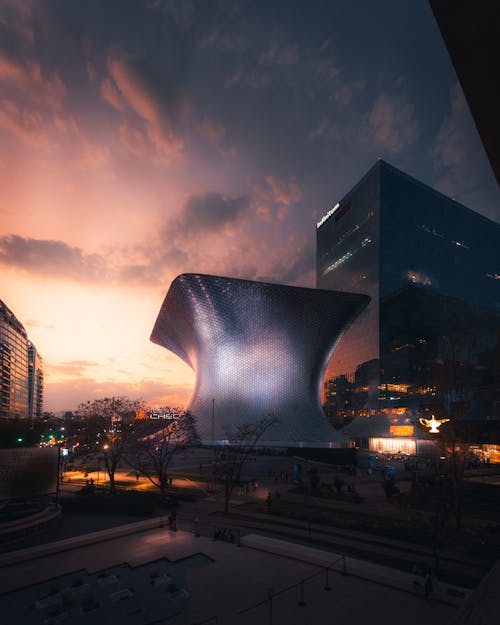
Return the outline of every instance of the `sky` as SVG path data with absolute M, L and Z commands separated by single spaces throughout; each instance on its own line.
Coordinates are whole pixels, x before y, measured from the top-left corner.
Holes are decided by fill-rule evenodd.
M 315 287 L 315 223 L 381 158 L 489 218 L 500 221 L 499 191 L 427 1 L 423 0 L 262 1 L 180 0 L 0 0 L 0 297 L 23 324 L 44 360 L 46 411 L 71 410 L 85 400 L 118 394 L 144 399 L 153 406 L 189 403 L 195 374 L 178 357 L 148 340 L 170 282 L 180 273 L 192 272 Z

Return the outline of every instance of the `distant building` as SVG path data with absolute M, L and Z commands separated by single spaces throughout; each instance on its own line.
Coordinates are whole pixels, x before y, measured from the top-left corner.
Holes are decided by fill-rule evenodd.
M 339 427 L 360 416 L 386 415 L 394 425 L 411 425 L 420 414 L 435 411 L 466 419 L 499 419 L 500 412 L 500 225 L 454 201 L 382 161 L 378 161 L 354 188 L 317 223 L 317 288 L 364 293 L 371 297 L 371 302 L 342 337 L 328 368 L 324 392 L 325 405 L 332 422 Z
M 43 372 L 42 361 L 33 345 L 28 340 L 26 330 L 8 307 L 0 299 L 0 418 L 32 418 L 41 414 L 43 401 Z
M 36 348 L 32 342 L 28 340 L 28 359 L 29 411 L 29 419 L 41 417 L 43 409 L 43 393 L 44 387 L 43 364 L 43 360 L 38 353 Z
M 174 352 L 191 366 L 196 374 L 196 384 L 189 410 L 195 417 L 200 438 L 205 443 L 225 444 L 238 426 L 257 422 L 266 417 L 276 417 L 275 427 L 269 429 L 258 443 L 276 446 L 336 447 L 341 445 L 341 437 L 323 416 L 320 401 L 320 388 L 325 369 L 338 338 L 348 324 L 367 305 L 369 298 L 363 295 L 318 290 L 196 274 L 182 274 L 173 281 L 158 315 L 151 337 L 152 341 Z

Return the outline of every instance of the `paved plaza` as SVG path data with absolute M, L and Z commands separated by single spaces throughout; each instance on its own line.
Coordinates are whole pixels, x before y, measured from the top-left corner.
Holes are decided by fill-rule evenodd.
M 172 532 L 164 527 L 77 548 L 0 568 L 0 611 L 14 596 L 21 607 L 40 595 L 39 599 L 65 582 L 60 577 L 84 570 L 88 573 L 100 573 L 126 563 L 133 567 L 141 567 L 162 558 L 175 562 L 197 554 L 203 554 L 204 566 L 185 567 L 182 580 L 190 599 L 183 603 L 182 612 L 162 621 L 174 625 L 192 625 L 205 622 L 227 625 L 244 625 L 266 623 L 293 625 L 313 623 L 319 625 L 335 622 L 364 625 L 367 619 L 374 622 L 436 625 L 444 621 L 451 622 L 459 613 L 456 608 L 419 595 L 396 590 L 385 585 L 366 581 L 353 576 L 330 572 L 327 581 L 324 569 L 318 566 L 221 541 L 215 541 L 183 531 Z M 141 613 L 134 607 L 129 593 L 122 592 L 123 600 L 118 604 L 122 615 L 124 602 L 130 601 L 131 610 L 126 621 L 132 624 L 149 622 L 144 611 L 148 603 L 165 602 L 166 618 L 168 602 L 161 589 L 146 602 Z M 53 622 L 42 611 L 30 609 L 23 612 L 23 620 L 19 618 L 21 611 L 11 622 L 2 620 L 3 625 L 18 625 Z M 91 610 L 84 618 L 81 614 L 77 622 L 87 622 L 97 625 L 110 619 L 108 606 L 99 616 L 99 609 Z M 113 596 L 125 590 L 117 586 Z M 33 589 L 32 584 L 42 584 Z

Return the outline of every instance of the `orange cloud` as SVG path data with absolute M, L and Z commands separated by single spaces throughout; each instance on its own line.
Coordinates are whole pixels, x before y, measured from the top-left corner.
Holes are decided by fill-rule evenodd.
M 144 157 L 146 153 L 146 140 L 142 132 L 138 129 L 127 123 L 122 125 L 121 125 L 119 130 L 120 140 L 122 145 L 128 153 L 140 158 Z
M 138 399 L 147 398 L 150 407 L 159 407 L 163 405 L 177 405 L 183 408 L 187 406 L 193 391 L 193 385 L 181 384 L 175 386 L 155 380 L 143 379 L 135 383 L 107 381 L 99 381 L 86 377 L 76 377 L 67 380 L 51 382 L 49 377 L 45 382 L 45 402 L 48 410 L 57 411 L 75 409 L 79 403 L 104 397 L 121 396 L 126 396 L 132 399 Z
M 117 88 L 109 78 L 106 78 L 101 81 L 101 89 L 100 87 L 101 94 L 104 100 L 114 108 L 122 113 L 125 109 L 125 105 L 121 96 Z
M 1 104 L 0 113 L 0 126 L 4 128 L 27 145 L 37 147 L 45 147 L 48 143 L 48 138 L 43 125 L 42 116 L 37 112 L 19 108 L 15 103 L 9 100 L 3 100 Z
M 301 199 L 302 195 L 300 187 L 293 179 L 289 180 L 283 180 L 275 176 L 269 175 L 264 177 L 264 181 L 254 185 L 253 193 L 254 195 L 254 205 L 257 216 L 266 221 L 271 221 L 274 215 L 279 222 L 285 219 L 289 212 L 290 207 Z
M 52 107 L 59 108 L 66 93 L 66 88 L 62 80 L 56 72 L 52 72 L 45 76 L 42 73 L 40 64 L 36 61 L 28 59 L 23 61 L 15 60 L 0 52 L 0 81 L 5 85 L 11 85 L 24 95 L 31 104 L 45 105 Z
M 110 152 L 109 148 L 91 143 L 85 140 L 80 160 L 80 165 L 85 168 L 98 168 L 108 161 Z

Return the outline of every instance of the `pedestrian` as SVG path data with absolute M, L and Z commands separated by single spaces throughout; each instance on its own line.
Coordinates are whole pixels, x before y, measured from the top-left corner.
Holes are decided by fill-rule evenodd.
M 424 593 L 425 599 L 429 599 L 429 598 L 433 591 L 433 583 L 432 576 L 428 573 L 425 578 L 424 583 Z

